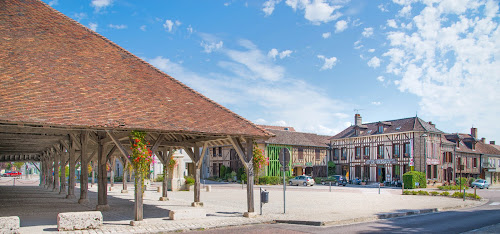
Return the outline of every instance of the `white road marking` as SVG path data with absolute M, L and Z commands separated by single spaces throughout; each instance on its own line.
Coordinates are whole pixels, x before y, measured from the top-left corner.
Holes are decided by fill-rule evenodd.
M 500 202 L 491 202 L 493 203 L 489 204 L 490 205 L 500 205 Z

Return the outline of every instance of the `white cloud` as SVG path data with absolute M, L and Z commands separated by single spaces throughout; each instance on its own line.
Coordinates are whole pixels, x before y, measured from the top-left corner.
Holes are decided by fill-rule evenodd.
M 337 60 L 337 58 L 335 57 L 328 58 L 322 55 L 318 55 L 317 57 L 322 60 L 324 61 L 324 63 L 320 70 L 328 70 L 333 68 L 334 65 L 335 67 Z
M 146 25 L 142 25 L 141 27 L 140 25 L 140 30 L 145 31 L 147 30 L 147 26 Z
M 189 25 L 187 29 L 188 33 L 191 34 L 193 33 L 193 29 L 191 25 Z
M 83 19 L 87 18 L 87 14 L 82 12 L 83 13 L 74 13 L 73 16 L 74 19 L 79 22 L 80 21 Z
M 291 7 L 294 11 L 299 10 L 304 10 L 304 18 L 316 25 L 318 25 L 322 23 L 326 23 L 338 19 L 342 14 L 338 11 L 342 6 L 339 1 L 338 5 L 337 3 L 325 0 L 315 0 L 311 1 L 307 0 L 287 0 L 286 4 Z
M 388 20 L 387 21 L 387 26 L 391 27 L 392 28 L 397 28 L 397 25 L 395 20 L 394 19 L 390 19 Z
M 361 44 L 361 40 L 357 40 L 359 41 L 354 42 L 354 49 L 360 49 L 364 46 Z
M 412 93 L 420 98 L 420 107 L 423 114 L 451 124 L 452 123 L 461 129 L 469 127 L 473 124 L 484 131 L 484 135 L 489 138 L 493 136 L 500 137 L 497 125 L 500 114 L 500 95 L 499 91 L 500 86 L 500 30 L 498 18 L 499 6 L 497 1 L 486 0 L 478 2 L 466 0 L 462 1 L 443 1 L 439 2 L 423 1 L 418 12 L 414 9 L 414 17 L 397 20 L 406 20 L 403 25 L 413 25 L 408 29 L 395 29 L 387 34 L 387 39 L 391 46 L 384 55 L 390 59 L 385 71 L 396 75 L 399 79 L 394 82 L 400 91 Z M 411 9 L 411 2 L 405 2 L 401 1 L 403 8 L 400 12 Z
M 383 5 L 385 4 L 381 4 L 377 6 L 379 7 L 378 8 L 383 12 L 388 12 L 389 11 L 386 6 Z
M 409 17 L 411 16 L 411 12 L 412 8 L 411 5 L 407 5 L 403 7 L 398 13 L 399 16 L 404 17 Z
M 371 102 L 372 105 L 374 105 L 378 106 L 382 104 L 383 103 L 376 101 Z
M 163 23 L 163 27 L 168 31 L 166 32 L 172 32 L 174 28 L 174 26 L 180 26 L 182 23 L 179 21 L 178 20 L 174 21 L 170 20 L 166 20 L 164 24 Z
M 323 33 L 322 36 L 325 40 L 326 39 L 330 37 L 331 35 L 331 33 L 329 32 L 325 32 L 327 33 Z
M 348 105 L 340 101 L 329 98 L 326 91 L 300 80 L 285 78 L 281 80 L 274 81 L 262 79 L 250 80 L 232 75 L 197 73 L 185 68 L 180 64 L 160 56 L 155 58 L 146 60 L 163 71 L 217 102 L 229 108 L 238 106 L 239 111 L 237 113 L 248 119 L 255 119 L 255 123 L 272 125 L 293 126 L 297 131 L 312 132 L 327 135 L 333 135 L 344 129 L 345 119 L 348 115 L 343 114 Z M 252 105 L 245 111 L 240 109 L 239 106 L 247 106 Z
M 91 23 L 93 22 L 89 23 L 89 26 L 88 26 L 91 30 L 96 31 L 97 31 L 98 25 L 97 23 Z
M 108 27 L 115 29 L 126 29 L 127 27 L 127 25 L 122 25 L 124 24 L 119 25 L 109 24 Z
M 366 37 L 371 37 L 373 34 L 373 28 L 369 27 L 370 28 L 364 28 L 364 32 L 363 30 L 362 34 L 365 38 Z
M 50 0 L 48 4 L 51 6 L 59 5 L 58 4 L 58 0 L 51 0 L 51 2 Z
M 114 0 L 92 0 L 91 2 L 91 6 L 95 8 L 96 11 L 98 11 L 111 5 L 113 1 Z
M 373 57 L 369 60 L 367 64 L 369 65 L 367 66 L 374 68 L 378 68 L 380 65 L 380 59 L 375 56 Z
M 383 82 L 385 81 L 385 78 L 382 76 L 378 76 L 377 79 L 378 81 Z
M 375 49 L 371 48 L 373 49 L 369 49 L 368 52 L 372 53 L 375 52 Z
M 268 52 L 268 57 L 270 57 L 274 59 L 275 61 L 276 57 L 279 57 L 281 59 L 285 58 L 290 56 L 293 51 L 289 50 L 285 50 L 280 52 L 276 49 L 274 48 Z
M 337 21 L 335 25 L 335 33 L 339 33 L 342 32 L 348 28 L 348 26 L 347 21 L 343 20 L 339 20 L 341 21 Z
M 265 14 L 265 16 L 268 16 L 272 14 L 275 8 L 275 5 L 281 2 L 281 0 L 269 0 L 265 2 L 264 1 L 263 8 L 264 9 L 262 9 Z
M 219 65 L 224 68 L 229 69 L 233 72 L 243 77 L 254 79 L 262 79 L 270 81 L 277 81 L 283 78 L 284 74 L 284 68 L 280 66 L 274 65 L 270 57 L 263 54 L 261 50 L 258 49 L 256 45 L 252 42 L 248 40 L 240 40 L 238 44 L 246 49 L 246 51 L 244 51 L 227 49 L 223 51 L 227 56 L 233 60 L 233 62 L 220 62 Z
M 204 52 L 207 53 L 212 53 L 214 51 L 221 49 L 223 46 L 223 41 L 215 42 L 208 42 L 202 41 L 200 45 L 204 48 Z

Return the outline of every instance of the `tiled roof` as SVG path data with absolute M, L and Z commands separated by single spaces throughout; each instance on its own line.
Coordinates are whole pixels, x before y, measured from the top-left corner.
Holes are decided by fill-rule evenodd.
M 481 141 L 476 140 L 469 134 L 457 133 L 453 133 L 455 134 L 447 134 L 444 136 L 447 141 L 452 143 L 456 145 L 457 140 L 460 139 L 459 143 L 459 147 L 455 149 L 457 153 L 458 152 L 473 153 L 479 154 L 500 155 L 500 148 L 495 147 L 495 145 L 486 144 Z M 476 141 L 475 145 L 475 149 L 474 151 L 472 146 L 474 143 L 474 141 Z
M 442 132 L 431 124 L 417 117 L 412 117 L 410 118 L 398 119 L 396 120 L 382 121 L 370 123 L 364 123 L 360 126 L 353 125 L 347 128 L 341 132 L 334 136 L 329 139 L 339 139 L 353 137 L 368 136 L 381 134 L 378 131 L 378 125 L 384 125 L 384 130 L 383 134 L 397 133 L 399 132 L 418 131 Z M 355 132 L 356 128 L 359 128 L 360 134 L 356 136 Z
M 1 0 L 0 8 L 0 122 L 29 123 L 57 126 L 68 126 L 92 128 L 115 128 L 153 130 L 169 132 L 181 132 L 241 135 L 260 137 L 268 137 L 270 133 L 193 90 L 107 39 L 66 16 L 38 0 Z
M 264 142 L 270 144 L 302 146 L 327 147 L 328 140 L 329 136 L 324 136 L 311 133 L 296 132 L 280 130 L 268 129 L 271 133 L 275 134 L 275 137 L 270 138 Z
M 293 127 L 281 126 L 264 125 L 256 125 L 258 126 L 265 129 L 282 130 L 295 132 L 295 129 Z

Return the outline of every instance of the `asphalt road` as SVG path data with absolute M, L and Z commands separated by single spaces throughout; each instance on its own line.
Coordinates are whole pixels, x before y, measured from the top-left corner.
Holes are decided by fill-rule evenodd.
M 489 202 L 484 205 L 478 207 L 435 213 L 402 217 L 371 222 L 361 223 L 339 226 L 333 226 L 319 227 L 302 225 L 280 224 L 266 224 L 235 227 L 198 231 L 192 233 L 254 233 L 258 234 L 275 233 L 409 233 L 461 233 L 470 231 L 493 225 L 500 224 L 500 189 L 478 190 L 478 195 L 484 198 L 488 198 Z M 500 229 L 491 231 L 490 228 L 489 233 L 500 233 Z

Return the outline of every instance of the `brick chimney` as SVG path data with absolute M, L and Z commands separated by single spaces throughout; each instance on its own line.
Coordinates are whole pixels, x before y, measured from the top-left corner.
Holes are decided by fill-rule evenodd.
M 495 145 L 495 141 L 490 141 L 491 146 L 492 145 Z
M 427 122 L 432 126 L 435 127 L 435 124 L 432 123 L 432 121 Z
M 355 125 L 358 126 L 362 125 L 362 118 L 360 114 L 355 114 Z
M 481 138 L 481 142 L 484 143 L 486 142 L 486 139 L 485 138 Z
M 477 128 L 472 127 L 471 130 L 471 135 L 473 138 L 477 138 L 478 137 L 477 132 Z

